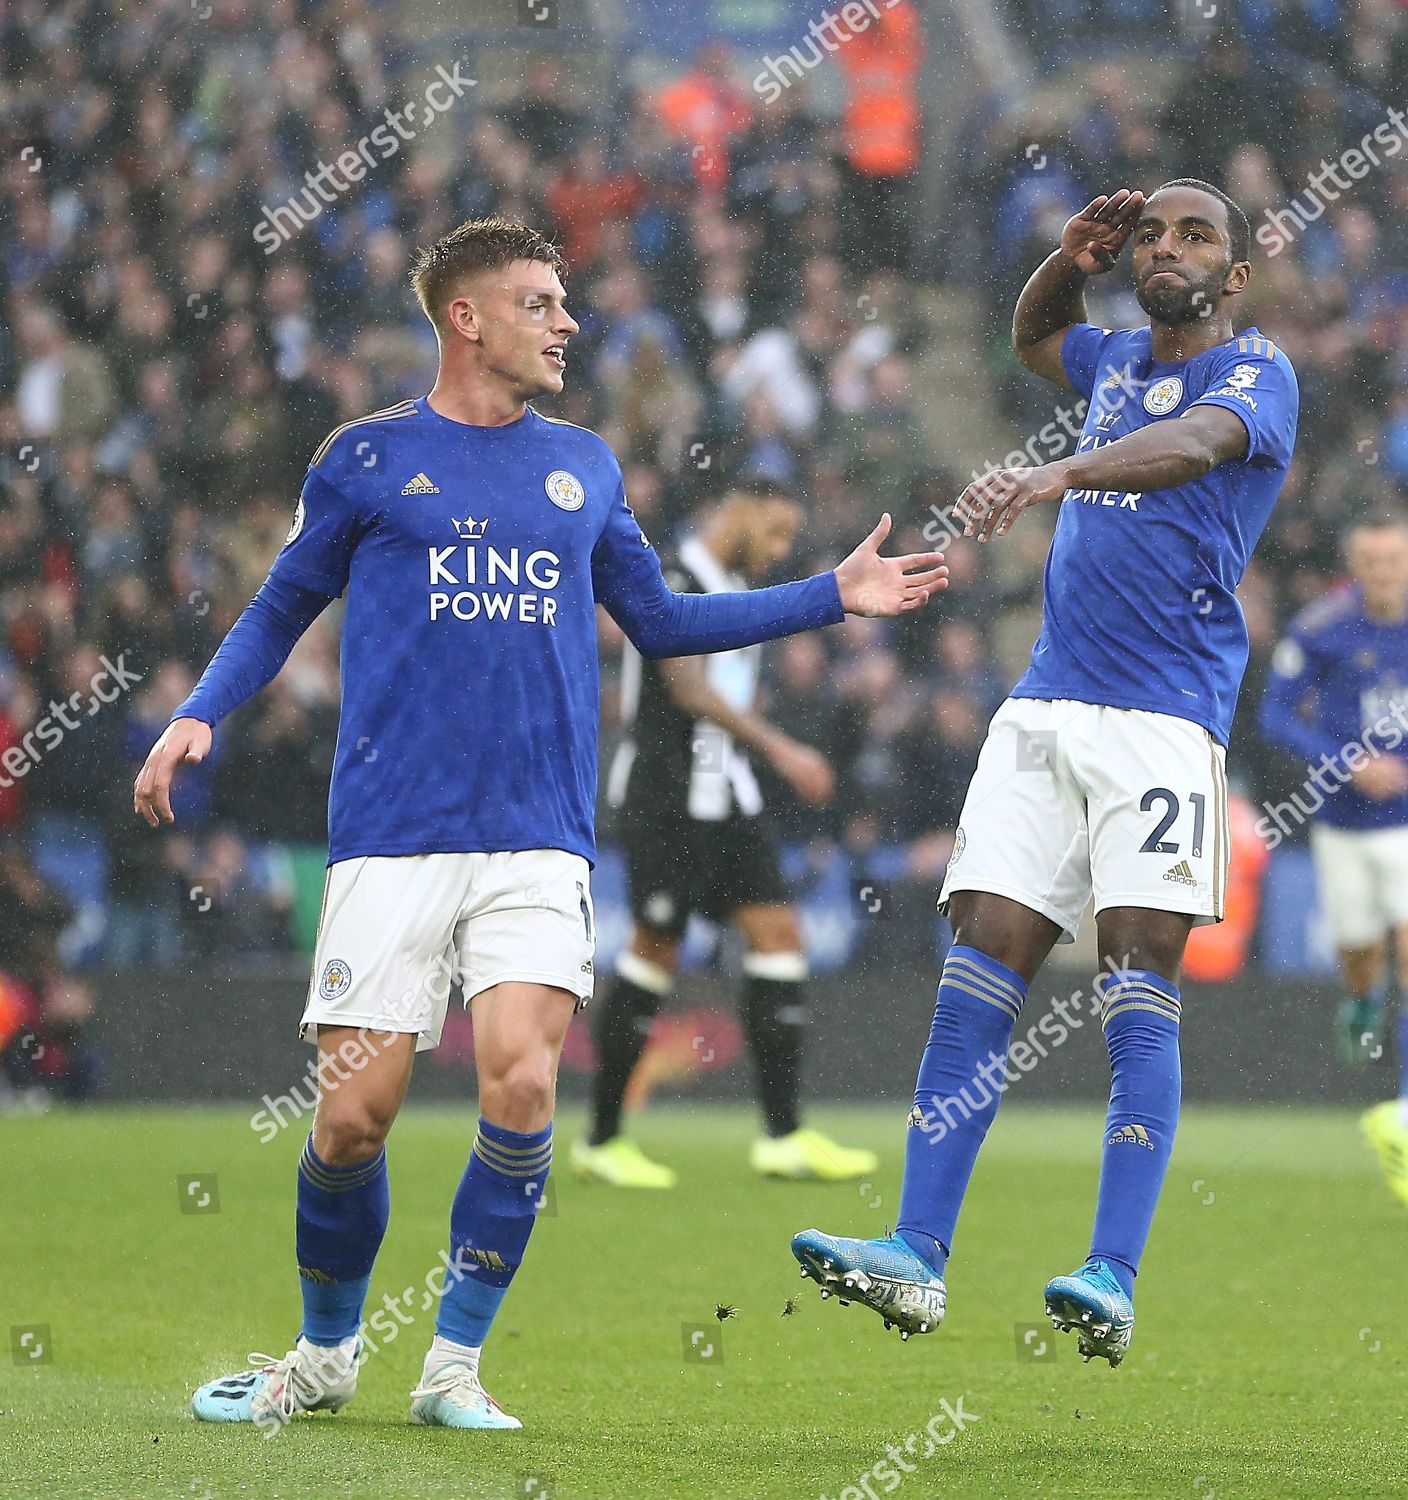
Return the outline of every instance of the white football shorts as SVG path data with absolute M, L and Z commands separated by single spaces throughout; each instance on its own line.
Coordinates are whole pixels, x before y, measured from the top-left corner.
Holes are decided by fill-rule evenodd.
M 417 1051 L 431 1049 L 439 1043 L 453 980 L 460 980 L 466 1005 L 477 994 L 503 981 L 524 981 L 565 989 L 584 1003 L 592 995 L 595 930 L 587 861 L 577 854 L 547 849 L 490 853 L 444 853 L 347 859 L 329 867 L 308 1000 L 300 1025 L 300 1036 L 315 1042 L 318 1024 L 418 1034 Z
M 938 905 L 943 911 L 954 891 L 977 890 L 1005 896 L 1049 918 L 1062 929 L 1061 941 L 1073 941 L 1082 913 L 1093 894 L 1095 911 L 1124 906 L 1187 913 L 1199 926 L 1222 920 L 1229 842 L 1224 748 L 1200 725 L 1171 715 L 1062 700 L 1009 698 L 994 716 L 967 794 Z
M 1381 829 L 1359 830 L 1344 829 L 1318 822 L 1311 826 L 1310 838 L 1316 871 L 1320 905 L 1328 921 L 1332 940 L 1339 949 L 1357 950 L 1371 948 L 1391 931 L 1408 923 L 1408 825 Z

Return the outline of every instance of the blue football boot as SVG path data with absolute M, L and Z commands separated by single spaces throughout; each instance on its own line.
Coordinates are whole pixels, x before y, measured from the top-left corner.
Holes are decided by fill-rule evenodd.
M 819 1283 L 823 1300 L 835 1293 L 843 1307 L 854 1300 L 880 1314 L 887 1328 L 898 1327 L 903 1342 L 912 1334 L 935 1332 L 942 1321 L 946 1307 L 945 1281 L 899 1236 L 870 1239 L 833 1237 L 813 1228 L 798 1233 L 791 1242 L 792 1252 L 800 1264 L 802 1275 Z

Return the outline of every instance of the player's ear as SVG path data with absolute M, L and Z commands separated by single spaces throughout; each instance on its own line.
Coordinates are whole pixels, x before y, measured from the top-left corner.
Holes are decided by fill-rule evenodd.
M 1223 292 L 1224 296 L 1232 296 L 1240 294 L 1246 287 L 1249 281 L 1251 272 L 1251 266 L 1249 261 L 1239 261 L 1233 263 L 1224 279 Z
M 471 342 L 480 342 L 482 336 L 473 302 L 467 297 L 460 296 L 452 299 L 447 310 L 451 330 Z

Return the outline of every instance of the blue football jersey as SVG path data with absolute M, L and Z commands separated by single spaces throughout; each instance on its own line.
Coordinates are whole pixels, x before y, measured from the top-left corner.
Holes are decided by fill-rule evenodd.
M 442 417 L 422 397 L 343 426 L 322 443 L 307 473 L 289 536 L 269 577 L 330 596 L 348 593 L 341 649 L 342 707 L 329 802 L 330 863 L 358 856 L 559 848 L 593 859 L 599 695 L 595 606 L 599 601 L 624 623 L 656 617 L 672 604 L 657 559 L 627 504 L 619 465 L 604 439 L 585 429 L 526 410 L 520 419 L 500 427 L 474 427 Z M 673 653 L 729 648 L 734 625 L 754 640 L 843 618 L 833 574 L 748 594 L 685 602 L 690 614 Z M 195 696 L 221 676 L 218 654 Z
M 1150 328 L 1112 331 L 1079 324 L 1067 333 L 1061 354 L 1070 384 L 1089 402 L 1077 451 L 1090 452 L 1153 422 L 1178 420 L 1194 404 L 1219 405 L 1236 413 L 1249 430 L 1248 453 L 1182 486 L 1147 492 L 1066 490 L 1046 564 L 1042 630 L 1014 696 L 1078 701 L 1165 713 L 1201 724 L 1225 746 L 1248 653 L 1247 631 L 1235 590 L 1275 502 L 1291 459 L 1298 411 L 1298 385 L 1289 359 L 1255 328 L 1181 363 L 1154 361 Z
M 1317 766 L 1322 756 L 1347 771 L 1345 750 L 1353 744 L 1408 760 L 1408 621 L 1392 624 L 1375 621 L 1365 612 L 1361 591 L 1352 585 L 1338 590 L 1299 613 L 1274 653 L 1259 716 L 1261 730 L 1275 743 Z M 1326 797 L 1317 815 L 1328 824 L 1348 829 L 1375 829 L 1408 824 L 1408 796 L 1372 801 L 1345 784 Z

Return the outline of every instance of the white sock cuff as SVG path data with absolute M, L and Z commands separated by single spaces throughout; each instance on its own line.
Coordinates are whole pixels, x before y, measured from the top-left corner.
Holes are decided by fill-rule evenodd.
M 808 978 L 808 966 L 806 956 L 800 952 L 750 953 L 744 955 L 742 964 L 745 974 L 755 978 L 787 982 L 802 982 Z
M 616 970 L 618 976 L 657 996 L 662 997 L 669 995 L 674 988 L 674 976 L 666 969 L 627 950 L 617 959 Z
M 437 1334 L 433 1337 L 430 1352 L 434 1354 L 438 1353 L 461 1357 L 472 1356 L 477 1359 L 482 1351 L 482 1346 L 476 1347 L 461 1345 Z

